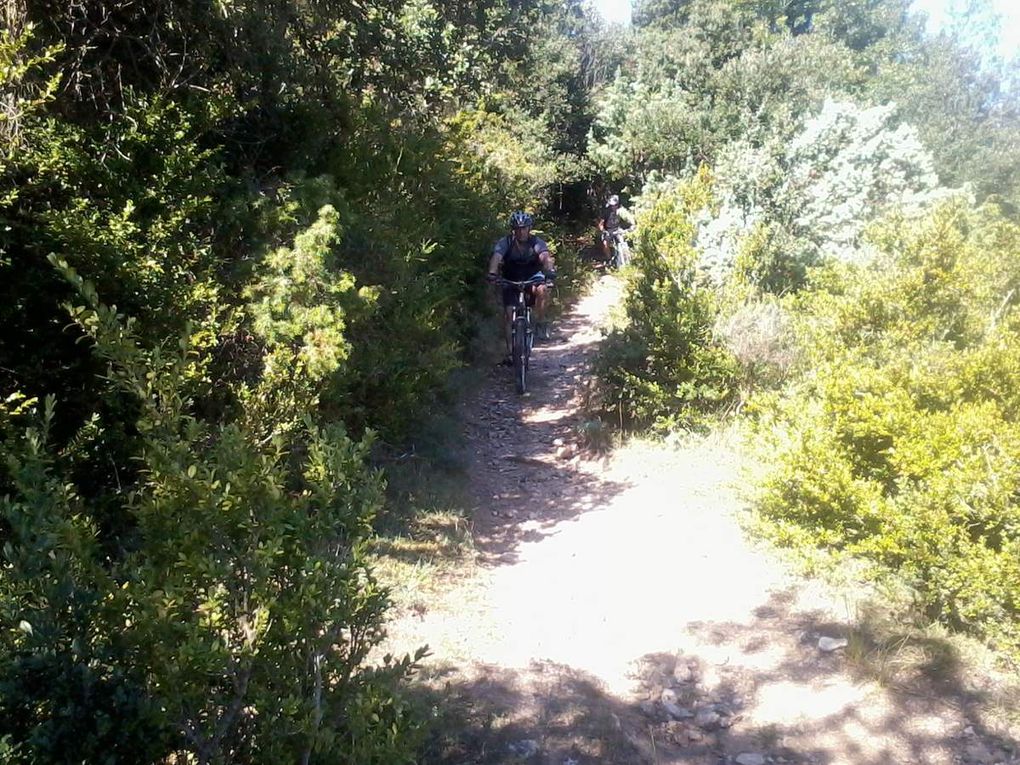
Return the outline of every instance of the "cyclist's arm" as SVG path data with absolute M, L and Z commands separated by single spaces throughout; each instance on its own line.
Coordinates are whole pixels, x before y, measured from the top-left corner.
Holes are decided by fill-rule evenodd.
M 543 271 L 555 271 L 555 264 L 551 254 L 547 249 L 539 254 L 539 258 Z
M 501 272 L 503 258 L 503 254 L 497 248 L 490 257 L 487 275 L 490 276 L 498 276 Z

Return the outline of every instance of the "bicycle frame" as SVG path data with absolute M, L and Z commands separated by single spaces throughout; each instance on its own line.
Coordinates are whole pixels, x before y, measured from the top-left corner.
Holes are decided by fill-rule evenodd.
M 525 281 L 497 280 L 501 286 L 514 288 L 517 292 L 516 300 L 512 307 L 511 320 L 511 351 L 516 387 L 519 394 L 527 393 L 527 374 L 530 362 L 530 353 L 533 347 L 534 333 L 531 308 L 528 304 L 526 293 L 528 288 L 544 283 L 544 276 L 539 274 Z
M 630 258 L 629 245 L 625 238 L 626 231 L 622 229 L 616 229 L 611 231 L 605 231 L 603 235 L 609 248 L 608 261 L 615 268 L 621 268 L 627 264 Z

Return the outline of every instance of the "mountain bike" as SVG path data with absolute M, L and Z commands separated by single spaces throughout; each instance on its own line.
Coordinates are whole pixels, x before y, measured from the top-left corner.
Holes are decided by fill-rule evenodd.
M 611 265 L 617 269 L 621 268 L 629 263 L 630 257 L 629 247 L 624 234 L 632 234 L 633 230 L 616 229 L 612 231 L 601 231 L 601 238 L 608 250 L 607 265 Z
M 530 356 L 534 338 L 534 329 L 532 321 L 532 310 L 527 299 L 527 293 L 530 287 L 546 283 L 545 275 L 540 271 L 525 281 L 514 281 L 501 278 L 496 280 L 496 284 L 503 287 L 509 287 L 516 290 L 516 300 L 512 307 L 511 324 L 511 353 L 514 376 L 517 392 L 521 394 L 527 393 L 527 378 Z

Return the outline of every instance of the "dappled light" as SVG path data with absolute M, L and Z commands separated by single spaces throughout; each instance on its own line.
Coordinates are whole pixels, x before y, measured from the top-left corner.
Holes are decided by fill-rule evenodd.
M 959 665 L 945 664 L 940 684 L 921 683 L 902 690 L 878 683 L 857 662 L 868 640 L 850 614 L 858 606 L 821 586 L 806 583 L 747 542 L 738 522 L 748 509 L 738 493 L 742 447 L 737 432 L 680 439 L 671 447 L 635 439 L 603 454 L 577 448 L 577 418 L 573 359 L 589 352 L 584 342 L 616 299 L 620 283 L 604 279 L 554 329 L 582 341 L 536 346 L 536 357 L 558 372 L 536 377 L 535 397 L 514 399 L 501 392 L 511 384 L 502 368 L 495 368 L 464 414 L 474 500 L 472 581 L 452 583 L 413 616 L 391 623 L 388 649 L 407 650 L 427 642 L 433 651 L 413 695 L 439 711 L 426 762 L 714 763 L 744 755 L 802 764 L 884 765 L 889 762 L 954 763 L 959 751 L 1011 754 L 1017 742 L 992 733 Z M 523 418 L 538 402 L 563 416 Z
M 442 705 L 440 733 L 431 741 L 429 762 L 511 762 L 516 747 L 529 747 L 538 762 L 698 763 L 706 765 L 739 755 L 766 752 L 773 760 L 794 763 L 885 765 L 891 762 L 930 763 L 955 761 L 952 752 L 968 747 L 975 752 L 982 746 L 1004 758 L 1017 742 L 992 736 L 976 737 L 981 727 L 966 707 L 949 710 L 939 697 L 878 690 L 873 685 L 846 683 L 840 656 L 820 656 L 811 638 L 832 631 L 834 625 L 821 614 L 800 608 L 785 589 L 769 597 L 760 608 L 766 615 L 739 622 L 693 623 L 682 635 L 689 640 L 714 635 L 716 650 L 698 650 L 692 645 L 628 657 L 632 692 L 625 695 L 607 685 L 600 673 L 555 660 L 532 660 L 515 666 L 484 661 L 443 666 L 431 671 L 414 695 L 424 702 Z M 772 644 L 768 663 L 748 661 L 748 642 Z M 672 719 L 661 702 L 665 696 L 681 716 Z M 962 691 L 962 677 L 947 678 Z
M 612 0 L 87 0 L 5 0 L 0 10 L 0 755 L 2 765 L 595 765 L 1020 765 L 1020 59 L 993 55 L 1003 0 L 971 0 L 928 22 L 915 12 L 944 0 L 634 0 L 630 25 L 613 24 Z

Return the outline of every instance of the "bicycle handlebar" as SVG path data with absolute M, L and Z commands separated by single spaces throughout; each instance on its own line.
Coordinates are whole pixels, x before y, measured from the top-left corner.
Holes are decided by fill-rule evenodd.
M 545 284 L 546 280 L 546 274 L 541 271 L 527 278 L 522 282 L 515 282 L 511 279 L 500 276 L 496 277 L 496 283 L 501 287 L 516 287 L 521 289 L 535 285 Z
M 549 281 L 542 272 L 538 272 L 527 280 L 519 281 L 508 280 L 502 277 L 496 277 L 493 283 L 499 286 L 507 286 L 519 289 L 523 289 L 529 286 L 533 286 L 545 283 Z

